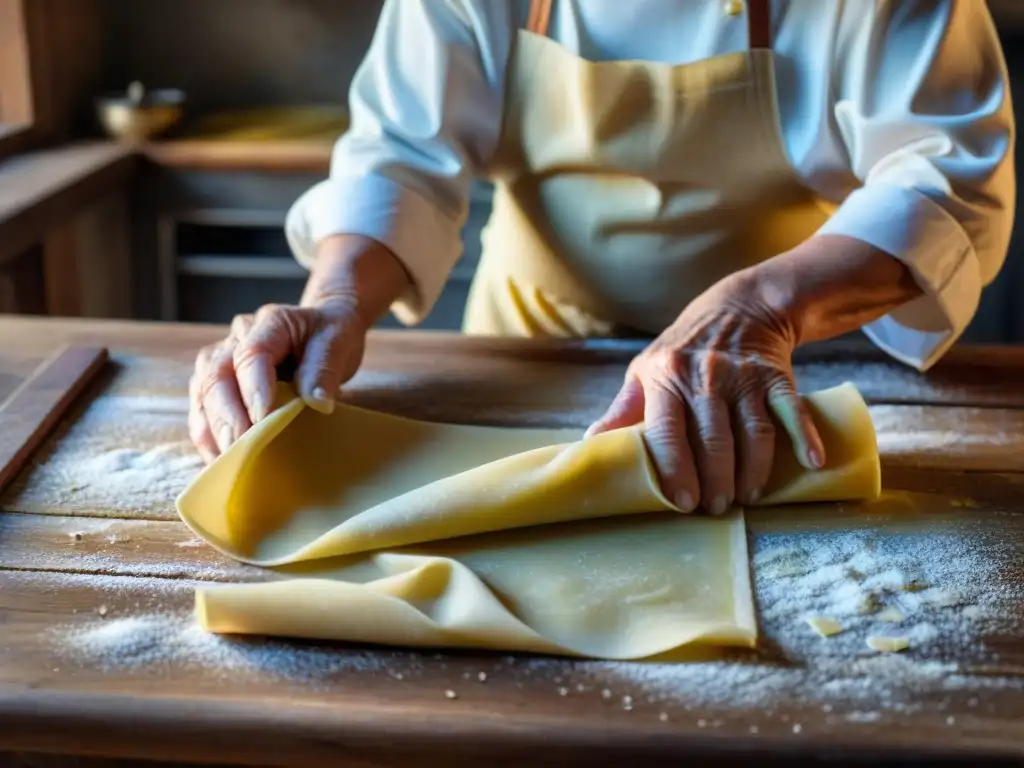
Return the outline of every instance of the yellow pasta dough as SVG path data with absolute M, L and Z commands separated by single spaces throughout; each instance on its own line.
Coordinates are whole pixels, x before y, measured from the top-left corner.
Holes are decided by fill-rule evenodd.
M 639 426 L 581 440 L 577 431 L 477 427 L 418 422 L 340 404 L 331 417 L 316 413 L 292 397 L 230 449 L 179 497 L 181 519 L 206 541 L 238 560 L 274 568 L 268 583 L 210 586 L 196 590 L 199 623 L 212 632 L 278 635 L 400 645 L 492 648 L 621 659 L 659 656 L 694 642 L 752 645 L 757 639 L 742 511 L 719 518 L 680 514 L 661 493 Z M 798 467 L 785 436 L 780 436 L 776 469 L 761 503 L 873 498 L 879 493 L 878 456 L 867 408 L 851 384 L 807 398 L 826 445 L 828 465 L 813 476 Z

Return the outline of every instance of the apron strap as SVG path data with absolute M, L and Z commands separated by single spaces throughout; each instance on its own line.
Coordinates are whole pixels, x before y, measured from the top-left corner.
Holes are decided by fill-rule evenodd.
M 748 25 L 749 45 L 751 49 L 771 49 L 771 33 L 770 0 L 747 0 L 748 6 Z M 531 0 L 526 27 L 530 32 L 546 37 L 548 33 L 553 0 Z
M 551 13 L 552 0 L 531 0 L 526 28 L 531 32 L 545 37 L 547 36 Z
M 748 8 L 748 25 L 749 45 L 751 49 L 771 49 L 771 25 L 770 0 L 747 0 Z

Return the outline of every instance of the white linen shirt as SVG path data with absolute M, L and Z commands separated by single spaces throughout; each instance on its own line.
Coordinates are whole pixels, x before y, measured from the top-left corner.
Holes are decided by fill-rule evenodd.
M 862 329 L 878 346 L 905 363 L 926 370 L 959 337 L 976 312 L 982 287 L 993 281 L 1006 257 L 1015 201 L 1013 150 L 1015 135 L 1008 75 L 993 22 L 983 0 L 772 0 L 772 22 L 781 128 L 789 160 L 808 189 L 839 206 L 821 232 L 857 237 L 895 256 L 910 268 L 924 295 Z M 330 178 L 303 194 L 289 213 L 285 229 L 297 260 L 311 266 L 318 241 L 333 234 L 361 234 L 383 243 L 405 264 L 415 286 L 392 307 L 401 321 L 412 325 L 429 312 L 462 252 L 460 230 L 467 217 L 470 185 L 486 168 L 500 137 L 506 71 L 517 30 L 524 26 L 530 0 L 386 0 L 372 44 L 353 81 L 350 96 L 351 127 L 334 148 Z M 728 0 L 554 0 L 549 37 L 588 60 L 638 59 L 681 64 L 748 49 L 744 4 Z

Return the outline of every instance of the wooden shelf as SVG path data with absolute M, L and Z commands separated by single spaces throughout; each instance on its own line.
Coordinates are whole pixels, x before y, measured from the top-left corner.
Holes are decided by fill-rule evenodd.
M 54 228 L 64 225 L 73 214 L 111 189 L 127 181 L 134 172 L 136 158 L 133 149 L 113 142 L 86 142 L 19 155 L 0 163 L 0 262 L 19 255 L 41 239 Z
M 263 172 L 306 172 L 326 175 L 329 171 L 333 142 L 317 141 L 243 141 L 202 140 L 197 139 L 147 143 L 142 148 L 143 154 L 152 161 L 162 166 L 184 169 L 219 171 L 229 170 Z
M 282 227 L 285 221 L 286 213 L 276 210 L 261 210 L 234 208 L 205 208 L 169 212 L 166 216 L 180 224 L 222 227 Z
M 276 279 L 305 279 L 309 272 L 291 257 L 269 257 L 234 255 L 179 255 L 176 261 L 178 275 L 210 277 Z

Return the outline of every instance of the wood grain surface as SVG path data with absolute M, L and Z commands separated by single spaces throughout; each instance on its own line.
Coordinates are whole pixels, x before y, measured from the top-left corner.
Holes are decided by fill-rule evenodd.
M 270 765 L 652 765 L 756 759 L 762 765 L 810 758 L 860 764 L 879 760 L 1018 761 L 1024 754 L 1024 599 L 1024 478 L 1019 384 L 1024 358 L 1018 350 L 958 349 L 929 377 L 894 367 L 872 349 L 856 345 L 804 351 L 798 368 L 805 390 L 853 379 L 869 397 L 883 452 L 886 495 L 872 506 L 812 505 L 784 513 L 750 512 L 748 528 L 763 639 L 759 651 L 703 655 L 662 681 L 641 665 L 208 637 L 197 631 L 191 617 L 192 587 L 199 582 L 242 582 L 276 577 L 230 560 L 202 545 L 175 517 L 172 498 L 199 470 L 184 424 L 187 379 L 196 350 L 225 332 L 216 327 L 0 320 L 0 395 L 14 388 L 51 351 L 65 343 L 109 345 L 112 365 L 0 500 L 0 749 L 28 765 L 65 765 L 70 756 L 106 761 Z M 480 423 L 584 426 L 611 398 L 638 343 L 529 344 L 414 333 L 378 333 L 371 339 L 365 368 L 345 395 L 358 403 L 422 418 Z M 894 657 L 871 656 L 831 641 L 806 642 L 792 615 L 778 613 L 778 589 L 762 576 L 778 550 L 795 542 L 809 555 L 833 545 L 838 531 L 893 557 L 894 566 L 915 553 L 971 554 L 985 569 L 989 621 L 965 625 L 957 635 Z M 705 691 L 716 680 L 696 673 L 715 661 L 736 691 L 710 704 Z

